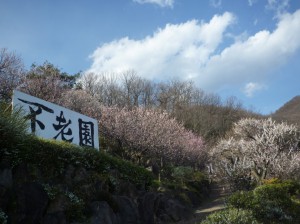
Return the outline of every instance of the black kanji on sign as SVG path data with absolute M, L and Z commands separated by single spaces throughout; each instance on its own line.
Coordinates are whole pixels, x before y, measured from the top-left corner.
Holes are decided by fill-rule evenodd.
M 94 147 L 94 126 L 93 122 L 86 122 L 81 119 L 78 119 L 79 129 L 79 145 L 84 146 L 89 146 Z
M 41 104 L 33 102 L 27 101 L 19 98 L 17 99 L 24 103 L 32 106 L 29 106 L 30 112 L 30 113 L 28 116 L 31 121 L 31 132 L 34 133 L 36 132 L 36 124 L 43 130 L 45 129 L 45 125 L 39 120 L 36 117 L 41 114 L 43 110 L 50 113 L 54 113 L 55 112 L 51 109 Z M 33 108 L 36 107 L 36 110 Z M 35 107 L 32 107 L 33 105 Z
M 59 131 L 57 135 L 54 138 L 54 139 L 58 139 L 56 138 L 61 135 L 61 139 L 65 141 L 72 142 L 73 140 L 73 138 L 67 139 L 66 140 L 65 135 L 69 135 L 70 136 L 72 135 L 72 131 L 70 127 L 66 132 L 65 129 L 72 123 L 70 119 L 69 118 L 68 122 L 67 122 L 64 116 L 63 111 L 61 111 L 60 114 L 60 116 L 56 116 L 56 122 L 57 120 L 58 124 L 53 124 L 54 129 L 57 131 Z

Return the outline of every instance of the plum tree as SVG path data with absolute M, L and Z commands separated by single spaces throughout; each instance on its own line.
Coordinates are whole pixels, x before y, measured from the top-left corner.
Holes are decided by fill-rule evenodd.
M 271 177 L 287 178 L 290 177 L 297 177 L 300 166 L 299 137 L 299 132 L 296 126 L 285 123 L 277 123 L 270 118 L 261 120 L 250 118 L 245 118 L 235 123 L 233 129 L 231 138 L 226 139 L 222 139 L 211 152 L 214 164 L 218 171 L 218 175 L 225 176 L 232 180 L 238 178 L 252 179 L 259 183 L 266 178 Z

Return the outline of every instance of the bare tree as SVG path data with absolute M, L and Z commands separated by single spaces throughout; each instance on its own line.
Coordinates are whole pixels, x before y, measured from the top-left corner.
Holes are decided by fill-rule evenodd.
M 145 107 L 146 108 L 154 108 L 156 105 L 156 98 L 157 84 L 148 80 L 145 79 L 144 82 L 143 88 L 144 86 L 144 88 L 141 94 L 141 106 Z
M 168 111 L 169 107 L 169 105 L 171 98 L 171 94 L 169 90 L 169 85 L 165 83 L 159 83 L 157 87 L 156 96 L 157 101 L 158 105 L 158 107 L 162 110 Z
M 102 84 L 100 80 L 100 76 L 95 74 L 96 73 L 86 73 L 81 75 L 80 80 L 81 88 L 83 88 L 88 94 L 92 96 L 101 95 L 100 92 L 102 85 L 100 84 Z
M 142 94 L 144 91 L 144 87 L 145 81 L 140 77 L 137 74 L 134 70 L 128 70 L 122 74 L 123 76 L 123 80 L 122 78 L 123 83 L 124 93 L 125 94 L 124 96 L 126 100 L 126 106 L 129 108 L 131 108 L 135 106 L 139 106 L 141 101 Z
M 94 97 L 101 103 L 106 106 L 123 106 L 125 105 L 124 98 L 124 94 L 121 86 L 121 82 L 118 78 L 116 73 L 113 73 L 106 72 L 97 74 L 93 73 L 86 73 L 82 74 L 79 80 L 79 82 L 83 90 L 87 92 L 90 95 Z
M 146 108 L 157 108 L 162 111 L 166 111 L 179 121 L 184 123 L 185 127 L 202 136 L 209 142 L 215 142 L 216 139 L 225 136 L 226 132 L 230 130 L 233 124 L 241 118 L 251 114 L 242 109 L 242 105 L 235 97 L 227 98 L 223 103 L 219 95 L 211 93 L 206 93 L 202 90 L 198 88 L 190 81 L 172 80 L 168 82 L 156 82 L 144 79 L 138 76 L 134 70 L 128 70 L 121 73 L 113 73 L 85 74 L 85 77 L 81 79 L 85 91 L 94 96 L 105 106 L 113 106 L 131 108 L 139 106 Z
M 23 62 L 22 62 L 21 58 L 14 53 L 10 52 L 5 48 L 1 48 L 3 49 L 0 49 L 0 100 L 9 101 L 11 100 L 12 93 L 14 89 L 18 86 L 19 86 L 23 79 L 25 74 Z

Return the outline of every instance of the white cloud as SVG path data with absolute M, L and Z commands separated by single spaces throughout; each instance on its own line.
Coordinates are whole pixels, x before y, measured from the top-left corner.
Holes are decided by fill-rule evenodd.
M 249 79 L 256 82 L 260 82 L 270 75 L 270 72 L 282 65 L 287 61 L 290 56 L 300 49 L 300 9 L 293 14 L 285 14 L 277 25 L 277 28 L 272 32 L 265 30 L 258 32 L 244 41 L 236 42 L 226 48 L 219 54 L 214 54 L 199 72 L 200 75 L 196 78 L 200 86 L 201 82 L 206 88 L 216 88 L 224 84 L 240 84 L 244 82 L 249 82 Z
M 215 8 L 220 8 L 222 4 L 222 0 L 210 0 L 210 5 Z
M 152 35 L 140 40 L 134 40 L 127 37 L 107 43 L 97 48 L 91 56 L 93 63 L 88 71 L 98 73 L 106 71 L 113 71 L 117 72 L 129 69 L 133 69 L 141 76 L 150 79 L 168 79 L 174 77 L 185 79 L 191 79 L 202 89 L 212 91 L 217 91 L 224 86 L 234 86 L 240 88 L 246 83 L 256 83 L 256 88 L 258 83 L 263 83 L 278 66 L 285 64 L 292 55 L 300 49 L 300 9 L 293 14 L 283 14 L 280 19 L 274 31 L 262 30 L 251 36 L 243 35 L 243 38 L 232 39 L 234 42 L 225 47 L 221 44 L 224 38 L 228 38 L 226 31 L 228 27 L 235 22 L 235 16 L 227 12 L 222 15 L 216 15 L 208 22 L 201 22 L 194 20 L 179 24 L 168 24 L 163 28 L 158 30 Z M 247 95 L 252 92 L 248 90 Z
M 160 5 L 158 6 L 162 7 L 169 7 L 173 8 L 174 2 L 174 0 L 132 0 L 135 2 L 142 4 L 148 3 Z
M 271 10 L 275 12 L 275 18 L 279 18 L 284 14 L 286 13 L 288 8 L 289 8 L 289 1 L 291 0 L 268 0 L 268 2 L 266 6 L 266 9 Z
M 148 36 L 141 40 L 134 40 L 127 37 L 105 44 L 96 49 L 92 55 L 93 64 L 89 70 L 93 72 L 109 71 L 113 70 L 117 72 L 128 69 L 133 69 L 137 71 L 139 75 L 149 78 L 159 78 L 176 76 L 178 77 L 187 76 L 191 77 L 197 75 L 202 65 L 206 63 L 210 56 L 216 49 L 222 41 L 223 33 L 226 29 L 234 20 L 234 16 L 228 12 L 221 15 L 216 15 L 207 23 L 201 22 L 194 20 L 179 24 L 168 24 L 162 29 L 157 30 L 152 36 Z
M 254 93 L 258 91 L 266 88 L 266 86 L 258 83 L 250 82 L 246 84 L 243 90 L 243 91 L 247 97 L 251 97 L 255 94 Z

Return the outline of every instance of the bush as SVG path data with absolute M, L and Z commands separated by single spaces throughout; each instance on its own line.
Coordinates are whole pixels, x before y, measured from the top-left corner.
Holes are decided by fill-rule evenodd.
M 256 217 L 267 222 L 270 220 L 277 220 L 281 223 L 294 223 L 293 220 L 297 219 L 297 214 L 296 210 L 299 210 L 299 204 L 298 206 L 292 201 L 291 196 L 289 192 L 291 185 L 284 183 L 280 183 L 278 184 L 273 184 L 263 185 L 258 187 L 253 191 L 254 199 L 254 208 Z
M 299 183 L 292 181 L 281 181 L 277 180 L 275 181 L 271 181 L 264 185 L 260 186 L 256 188 L 252 191 L 246 192 L 237 192 L 230 196 L 227 201 L 227 204 L 229 208 L 246 209 L 251 210 L 256 218 L 258 220 L 264 223 L 299 223 L 300 205 L 299 201 L 293 199 L 299 192 Z
M 248 191 L 239 191 L 237 192 L 236 192 L 229 197 L 226 202 L 229 207 L 232 207 L 240 209 L 249 209 L 253 208 L 253 200 L 254 198 L 253 193 L 252 191 L 246 192 Z
M 265 185 L 276 184 L 282 188 L 284 188 L 289 194 L 293 196 L 294 195 L 300 194 L 300 183 L 296 181 L 292 180 L 287 180 L 283 181 L 276 178 L 271 178 L 273 179 L 266 180 L 264 184 Z
M 203 224 L 250 224 L 258 224 L 261 222 L 258 222 L 252 212 L 253 211 L 247 210 L 243 210 L 234 208 L 230 208 L 222 211 L 216 212 L 208 216 L 205 220 L 200 223 Z
M 28 125 L 27 121 L 22 115 L 22 111 L 21 109 L 17 109 L 12 112 L 12 108 L 10 104 L 7 104 L 0 101 L 0 130 L 1 148 L 13 148 L 17 147 L 22 144 L 23 138 L 27 135 L 26 132 Z
M 144 168 L 135 165 L 129 162 L 110 156 L 107 154 L 91 148 L 84 148 L 65 142 L 50 140 L 39 139 L 35 137 L 28 138 L 21 150 L 16 155 L 17 158 L 13 158 L 11 160 L 23 162 L 39 167 L 43 173 L 48 174 L 49 177 L 59 177 L 70 164 L 76 167 L 82 167 L 89 170 L 95 170 L 100 173 L 107 174 L 112 170 L 117 170 L 120 174 L 120 179 L 134 183 L 139 188 L 151 185 L 153 178 L 152 174 Z
M 191 180 L 193 176 L 193 172 L 194 172 L 192 168 L 190 167 L 178 166 L 173 169 L 172 176 L 175 180 L 176 181 L 178 181 L 183 185 L 185 181 Z

